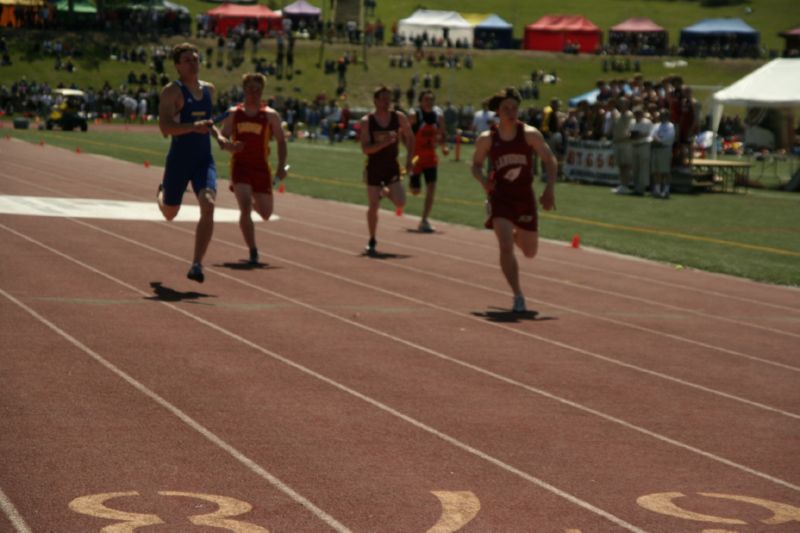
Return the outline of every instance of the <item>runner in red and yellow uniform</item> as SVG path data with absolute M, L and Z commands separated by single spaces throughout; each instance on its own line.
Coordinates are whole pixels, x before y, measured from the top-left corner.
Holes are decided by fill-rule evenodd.
M 253 209 L 265 220 L 269 219 L 273 210 L 272 175 L 269 163 L 270 148 L 269 143 L 272 138 L 276 141 L 278 150 L 277 180 L 283 180 L 286 176 L 287 149 L 285 137 L 278 112 L 262 103 L 262 96 L 265 84 L 265 77 L 257 72 L 243 75 L 244 103 L 230 109 L 222 125 L 222 135 L 230 137 L 233 144 L 231 162 L 231 188 L 235 194 L 240 211 L 239 223 L 245 241 L 250 250 L 249 263 L 255 265 L 259 264 L 259 255 L 255 240 L 255 228 L 250 214 Z

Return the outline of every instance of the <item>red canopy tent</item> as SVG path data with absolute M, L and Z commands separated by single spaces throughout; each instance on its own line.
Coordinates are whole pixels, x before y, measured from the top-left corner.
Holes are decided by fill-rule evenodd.
M 241 5 L 225 3 L 220 6 L 210 9 L 207 13 L 216 23 L 213 30 L 219 35 L 226 36 L 229 30 L 249 19 L 255 19 L 257 22 L 257 28 L 262 33 L 267 33 L 271 30 L 281 31 L 282 27 L 281 15 L 277 14 L 264 5 Z
M 527 26 L 525 31 L 523 48 L 531 50 L 558 51 L 564 51 L 568 43 L 578 45 L 581 52 L 593 53 L 600 45 L 602 37 L 600 28 L 584 17 L 579 15 L 547 15 Z
M 793 57 L 800 55 L 800 26 L 783 32 L 782 31 L 779 35 L 785 39 L 785 43 L 784 56 Z
M 665 52 L 668 44 L 668 35 L 666 30 L 647 17 L 632 17 L 610 28 L 609 33 L 609 45 L 616 47 L 625 42 L 628 47 L 627 52 L 636 54 L 661 53 Z
M 654 22 L 650 19 L 645 17 L 632 17 L 610 28 L 610 31 L 615 32 L 635 33 L 656 32 L 662 32 L 666 31 L 665 29 Z

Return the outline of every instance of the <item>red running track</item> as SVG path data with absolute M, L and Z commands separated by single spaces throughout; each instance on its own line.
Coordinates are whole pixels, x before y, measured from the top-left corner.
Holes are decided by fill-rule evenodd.
M 236 223 L 217 223 L 202 286 L 184 278 L 192 248 L 193 223 L 0 214 L 2 244 L 0 394 L 0 531 L 231 531 L 574 532 L 623 531 L 703 532 L 800 531 L 800 291 L 543 241 L 538 259 L 522 263 L 523 283 L 536 319 L 507 314 L 510 296 L 497 266 L 495 238 L 488 232 L 442 223 L 434 236 L 414 233 L 415 220 L 382 212 L 378 237 L 385 259 L 362 257 L 366 226 L 364 208 L 286 194 L 275 197 L 278 220 L 256 225 L 265 267 L 245 268 L 246 250 Z M 1 141 L 1 196 L 75 198 L 143 202 L 151 210 L 161 170 L 15 141 Z M 222 190 L 218 206 L 234 209 L 233 195 Z

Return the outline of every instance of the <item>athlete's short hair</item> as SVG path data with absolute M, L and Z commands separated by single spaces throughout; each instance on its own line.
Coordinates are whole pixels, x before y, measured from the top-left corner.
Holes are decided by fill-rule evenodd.
M 180 62 L 180 58 L 182 54 L 186 52 L 190 52 L 199 53 L 198 49 L 195 45 L 185 42 L 175 45 L 172 50 L 172 58 L 174 63 L 177 64 Z
M 513 99 L 520 103 L 522 99 L 518 90 L 513 87 L 506 87 L 494 95 L 484 101 L 490 111 L 497 111 L 502 101 L 509 98 Z
M 418 97 L 418 101 L 421 102 L 425 96 L 431 95 L 430 96 L 435 98 L 435 96 L 432 90 L 428 89 L 423 89 L 420 93 Z
M 242 77 L 242 86 L 246 85 L 250 82 L 254 82 L 258 83 L 262 85 L 262 87 L 266 86 L 266 78 L 263 74 L 255 72 L 251 72 L 249 73 L 245 73 Z
M 375 88 L 373 95 L 373 98 L 376 99 L 380 96 L 380 94 L 385 92 L 391 94 L 391 90 L 385 85 L 380 85 Z

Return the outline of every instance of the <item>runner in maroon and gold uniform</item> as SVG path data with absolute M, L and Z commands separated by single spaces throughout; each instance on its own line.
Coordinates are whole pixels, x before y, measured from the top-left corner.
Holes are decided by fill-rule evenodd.
M 434 107 L 434 96 L 431 90 L 423 90 L 419 96 L 420 109 L 409 115 L 412 130 L 415 134 L 415 152 L 409 188 L 410 192 L 415 195 L 419 194 L 421 187 L 421 175 L 424 175 L 426 184 L 426 196 L 419 228 L 419 232 L 430 233 L 434 231 L 428 220 L 433 204 L 436 189 L 438 160 L 435 146 L 440 145 L 445 156 L 449 153 L 446 143 L 444 119 L 441 110 Z
M 484 132 L 477 138 L 471 173 L 481 184 L 488 196 L 487 204 L 488 216 L 486 227 L 493 228 L 499 244 L 501 269 L 514 294 L 512 311 L 517 312 L 526 312 L 525 298 L 520 287 L 518 266 L 514 252 L 515 244 L 521 249 L 525 257 L 534 258 L 538 248 L 538 224 L 537 209 L 533 188 L 533 173 L 532 158 L 534 151 L 543 162 L 547 177 L 546 188 L 538 200 L 545 210 L 555 209 L 554 189 L 557 172 L 557 161 L 540 132 L 518 120 L 518 110 L 521 97 L 515 88 L 506 88 L 488 100 L 489 109 L 498 112 L 499 124 Z M 490 160 L 489 176 L 485 175 L 483 168 L 487 156 Z
M 278 112 L 262 103 L 262 97 L 265 81 L 263 75 L 256 73 L 243 75 L 244 103 L 231 108 L 222 125 L 223 136 L 230 137 L 233 144 L 231 162 L 231 188 L 235 194 L 240 211 L 239 223 L 244 239 L 250 250 L 249 264 L 259 265 L 259 255 L 255 240 L 255 228 L 250 214 L 253 209 L 265 220 L 269 219 L 273 210 L 272 177 L 269 162 L 270 149 L 269 143 L 274 137 L 278 150 L 278 164 L 276 174 L 277 179 L 282 180 L 286 177 L 286 163 L 287 151 L 285 138 Z
M 405 194 L 401 180 L 401 171 L 397 158 L 399 153 L 398 144 L 401 139 L 407 150 L 406 166 L 407 172 L 411 172 L 414 149 L 414 136 L 405 114 L 391 109 L 392 100 L 391 91 L 385 86 L 379 86 L 374 93 L 375 111 L 362 118 L 360 140 L 363 153 L 368 156 L 365 172 L 369 205 L 367 215 L 368 230 L 370 237 L 366 250 L 367 255 L 376 255 L 376 234 L 379 204 L 382 196 L 388 196 L 398 210 L 402 210 L 405 204 Z

